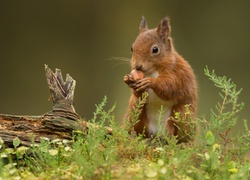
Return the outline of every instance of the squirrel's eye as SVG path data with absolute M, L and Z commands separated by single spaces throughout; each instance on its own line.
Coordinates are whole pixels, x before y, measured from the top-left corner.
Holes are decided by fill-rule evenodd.
M 152 53 L 157 53 L 158 51 L 158 47 L 156 45 L 154 48 L 153 46 Z
M 133 52 L 133 47 L 131 47 L 131 52 Z

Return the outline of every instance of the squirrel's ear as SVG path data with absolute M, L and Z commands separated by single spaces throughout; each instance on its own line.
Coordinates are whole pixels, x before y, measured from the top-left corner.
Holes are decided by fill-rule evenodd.
M 164 17 L 166 18 L 163 18 L 157 28 L 157 32 L 160 37 L 164 39 L 162 40 L 167 40 L 164 38 L 168 38 L 170 34 L 171 29 L 170 25 L 170 21 L 168 17 Z
M 147 22 L 144 16 L 142 16 L 142 18 L 139 29 L 140 33 L 147 30 L 148 29 L 147 24 Z

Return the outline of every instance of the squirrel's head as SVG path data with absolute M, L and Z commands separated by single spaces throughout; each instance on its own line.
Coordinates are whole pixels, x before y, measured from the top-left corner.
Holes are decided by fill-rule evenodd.
M 172 39 L 171 41 L 170 33 L 171 29 L 169 21 L 169 18 L 163 18 L 157 27 L 153 29 L 148 29 L 146 20 L 143 16 L 142 18 L 139 29 L 139 34 L 132 46 L 131 50 L 132 52 L 132 56 L 131 63 L 132 69 L 142 70 L 145 74 L 149 74 L 149 75 L 153 73 L 161 67 L 164 61 L 168 61 L 167 60 L 173 50 Z

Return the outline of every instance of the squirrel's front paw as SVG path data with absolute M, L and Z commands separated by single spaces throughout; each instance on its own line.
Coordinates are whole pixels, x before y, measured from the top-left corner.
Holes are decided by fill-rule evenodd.
M 135 82 L 130 74 L 126 74 L 128 75 L 125 75 L 123 81 L 124 79 L 124 81 L 130 88 L 134 88 L 135 86 Z
M 134 88 L 135 91 L 138 92 L 144 92 L 150 88 L 151 88 L 152 84 L 152 78 L 146 78 L 142 79 L 136 82 L 136 86 Z
M 131 71 L 131 73 L 124 76 L 124 82 L 131 88 L 135 90 L 136 85 L 138 81 L 144 78 L 144 73 L 142 71 L 136 70 L 135 69 Z
M 126 84 L 129 84 L 132 80 L 132 79 L 131 75 L 127 74 L 126 74 L 123 79 Z

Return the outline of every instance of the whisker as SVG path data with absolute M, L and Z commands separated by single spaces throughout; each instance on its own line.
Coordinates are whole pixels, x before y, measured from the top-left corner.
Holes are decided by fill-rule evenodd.
M 112 58 L 108 58 L 107 61 L 115 61 L 116 63 L 117 64 L 113 65 L 113 68 L 119 66 L 120 65 L 127 64 L 125 65 L 130 65 L 130 59 L 129 58 L 121 57 L 110 57 Z
M 112 61 L 110 60 L 117 61 L 130 62 L 130 58 L 122 57 L 113 57 L 106 59 L 108 60 Z

